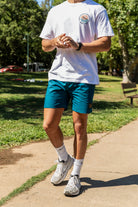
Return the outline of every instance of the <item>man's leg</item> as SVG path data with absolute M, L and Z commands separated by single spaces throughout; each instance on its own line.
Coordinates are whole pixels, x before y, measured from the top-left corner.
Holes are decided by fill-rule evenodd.
M 47 134 L 51 142 L 55 148 L 58 148 L 62 146 L 63 144 L 63 135 L 61 130 L 59 126 L 59 124 L 61 119 L 62 113 L 63 115 L 64 108 L 56 108 L 58 109 L 52 108 L 45 108 L 44 111 L 44 116 L 43 127 Z
M 84 114 L 78 113 L 74 111 L 73 112 L 73 122 L 75 135 L 74 142 L 74 158 L 77 159 L 84 159 L 85 154 L 87 146 L 87 122 L 88 114 Z
M 78 195 L 80 192 L 80 190 L 81 186 L 79 176 L 80 178 L 80 172 L 83 162 L 86 151 L 87 145 L 87 122 L 88 114 L 84 114 L 78 113 L 74 111 L 73 112 L 73 121 L 75 134 L 74 145 L 74 153 L 75 163 L 74 161 L 73 171 L 71 172 L 71 176 L 67 185 L 64 191 L 64 194 L 68 196 Z
M 63 140 L 63 135 L 59 125 L 64 108 L 58 108 L 54 109 L 50 108 L 45 108 L 44 111 L 44 120 L 43 127 L 47 134 L 51 142 L 55 148 L 58 155 L 58 162 L 56 170 L 54 174 L 51 179 L 51 182 L 55 185 L 60 184 L 65 178 L 68 172 L 68 170 L 72 167 L 74 160 L 73 158 L 69 156 L 64 145 Z
M 77 175 L 79 177 L 84 158 L 86 152 L 87 144 L 87 120 L 88 114 L 76 113 L 78 112 L 73 111 L 73 120 L 75 136 L 74 141 L 74 156 L 75 160 L 73 170 L 71 174 L 72 175 Z

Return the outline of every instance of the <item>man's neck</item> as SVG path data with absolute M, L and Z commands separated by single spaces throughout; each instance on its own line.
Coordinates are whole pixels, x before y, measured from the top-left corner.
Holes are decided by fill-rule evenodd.
M 68 0 L 69 3 L 77 3 L 85 1 L 86 0 Z

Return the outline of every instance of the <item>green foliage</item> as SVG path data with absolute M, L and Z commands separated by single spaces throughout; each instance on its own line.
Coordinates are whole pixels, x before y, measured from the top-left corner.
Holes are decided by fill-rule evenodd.
M 55 6 L 65 1 L 66 0 L 54 0 L 53 2 L 53 6 Z
M 113 28 L 122 36 L 123 36 L 125 43 L 128 48 L 129 55 L 131 58 L 135 56 L 136 54 L 136 49 L 138 45 L 137 32 L 138 34 L 137 25 L 137 18 L 138 8 L 135 0 L 130 1 L 128 0 L 121 0 L 123 1 L 117 0 L 110 0 L 108 6 L 108 10 L 109 16 L 113 19 L 114 25 L 113 23 Z
M 46 53 L 42 52 L 41 45 L 41 40 L 39 37 L 40 33 L 45 21 L 46 16 L 44 16 L 44 10 L 41 8 L 39 6 L 35 0 L 22 0 L 24 1 L 16 0 L 13 1 L 9 0 L 1 0 L 0 3 L 0 46 L 1 44 L 0 51 L 0 65 L 15 64 L 22 65 L 25 61 L 26 63 L 26 34 L 29 34 L 30 56 L 30 61 L 39 61 L 46 59 L 45 54 Z
M 55 51 L 51 53 L 44 53 L 41 48 L 41 40 L 39 36 L 45 21 L 48 12 L 51 7 L 63 2 L 65 0 L 57 0 L 53 1 L 47 0 L 43 0 L 40 8 L 36 0 L 22 0 L 24 1 L 16 0 L 12 1 L 8 0 L 1 0 L 0 3 L 0 61 L 0 65 L 16 64 L 21 65 L 26 61 L 26 34 L 29 34 L 29 52 L 30 62 L 44 62 L 47 68 L 51 68 L 50 67 L 55 56 Z M 132 60 L 132 58 L 136 56 L 138 43 L 137 33 L 138 35 L 137 26 L 137 15 L 138 11 L 137 2 L 134 0 L 128 1 L 130 0 L 96 0 L 97 2 L 102 4 L 106 7 L 113 28 L 116 36 L 112 40 L 112 45 L 111 50 L 107 53 L 103 53 L 97 54 L 98 59 L 101 69 L 110 68 L 110 70 L 114 68 L 118 68 L 122 69 L 124 62 L 123 56 L 126 54 L 128 61 L 125 62 L 127 63 Z M 119 41 L 121 45 L 118 44 Z
M 101 0 L 97 0 L 97 2 L 105 6 L 106 9 L 113 28 L 116 35 L 115 39 L 113 39 L 111 49 L 109 53 L 105 58 L 103 53 L 100 55 L 103 59 L 106 66 L 107 64 L 105 61 L 107 57 L 109 61 L 108 66 L 113 63 L 113 67 L 114 67 L 118 68 L 118 62 L 119 64 L 119 68 L 120 68 L 124 67 L 124 69 L 127 69 L 127 66 L 131 60 L 135 57 L 137 53 L 138 41 L 138 36 L 137 38 L 138 30 L 137 23 L 138 19 L 137 17 L 138 9 L 136 0 L 130 0 L 132 1 L 126 0 Z M 118 40 L 120 44 L 119 46 L 118 44 Z M 114 64 L 112 61 L 114 58 Z
M 104 70 L 108 71 L 109 69 L 109 72 L 112 72 L 112 69 L 117 69 L 117 68 L 121 70 L 122 69 L 123 69 L 122 53 L 121 48 L 119 44 L 119 42 L 118 35 L 114 35 L 116 36 L 112 37 L 112 44 L 109 52 L 105 52 L 97 53 L 97 59 L 99 67 L 99 71 Z

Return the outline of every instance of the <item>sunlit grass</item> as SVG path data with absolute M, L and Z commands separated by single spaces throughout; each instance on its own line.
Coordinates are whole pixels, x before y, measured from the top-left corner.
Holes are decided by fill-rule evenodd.
M 44 131 L 42 127 L 43 117 L 43 108 L 45 93 L 47 85 L 47 73 L 14 74 L 6 74 L 0 74 L 0 140 L 0 147 L 9 147 L 33 141 L 43 140 L 48 138 Z M 135 106 L 131 107 L 128 100 L 124 98 L 121 87 L 121 78 L 114 77 L 110 76 L 100 76 L 100 85 L 96 87 L 93 106 L 93 113 L 90 114 L 88 120 L 88 133 L 99 132 L 111 131 L 116 130 L 122 126 L 137 118 L 138 116 L 138 101 L 134 99 L 134 105 Z M 64 112 L 60 125 L 62 129 L 64 136 L 69 136 L 74 134 L 71 112 L 71 108 L 69 105 L 69 110 Z M 25 79 L 35 79 L 35 82 L 30 82 L 16 81 L 15 78 Z

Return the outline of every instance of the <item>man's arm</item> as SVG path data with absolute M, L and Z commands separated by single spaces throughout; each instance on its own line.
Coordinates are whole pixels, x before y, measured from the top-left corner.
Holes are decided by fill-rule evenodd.
M 82 45 L 80 51 L 82 51 L 88 53 L 96 53 L 105 51 L 109 51 L 109 50 L 111 46 L 111 38 L 110 36 L 106 36 L 104 37 L 98 38 L 97 40 L 87 43 L 83 43 L 82 41 Z M 60 39 L 65 43 L 63 44 L 68 44 L 71 48 L 76 50 L 77 48 L 78 50 L 79 45 L 78 43 L 74 41 L 71 37 L 67 36 L 64 36 Z
M 43 39 L 42 42 L 42 50 L 45 52 L 49 52 L 54 50 L 56 46 L 55 45 L 55 40 L 53 39 Z
M 64 48 L 69 48 L 69 47 L 76 50 L 77 48 L 78 50 L 79 45 L 78 43 L 74 41 L 71 37 L 67 36 L 64 34 L 61 35 L 55 38 L 51 39 L 43 39 L 42 42 L 42 48 L 44 52 L 46 52 L 53 51 L 56 47 L 66 49 Z M 88 53 L 96 53 L 100 52 L 109 51 L 109 50 L 111 46 L 111 37 L 101 37 L 96 40 L 89 43 L 82 43 L 81 51 Z
M 96 53 L 100 52 L 109 51 L 111 46 L 111 37 L 102 37 L 90 43 L 83 43 L 81 49 L 81 51 L 88 53 Z
M 62 41 L 62 39 L 65 35 L 66 34 L 62 34 L 57 37 L 52 39 L 43 39 L 42 42 L 42 49 L 44 52 L 48 52 L 52 51 L 56 48 L 65 48 L 63 49 L 68 48 L 70 47 L 69 44 L 64 44 L 66 43 Z

